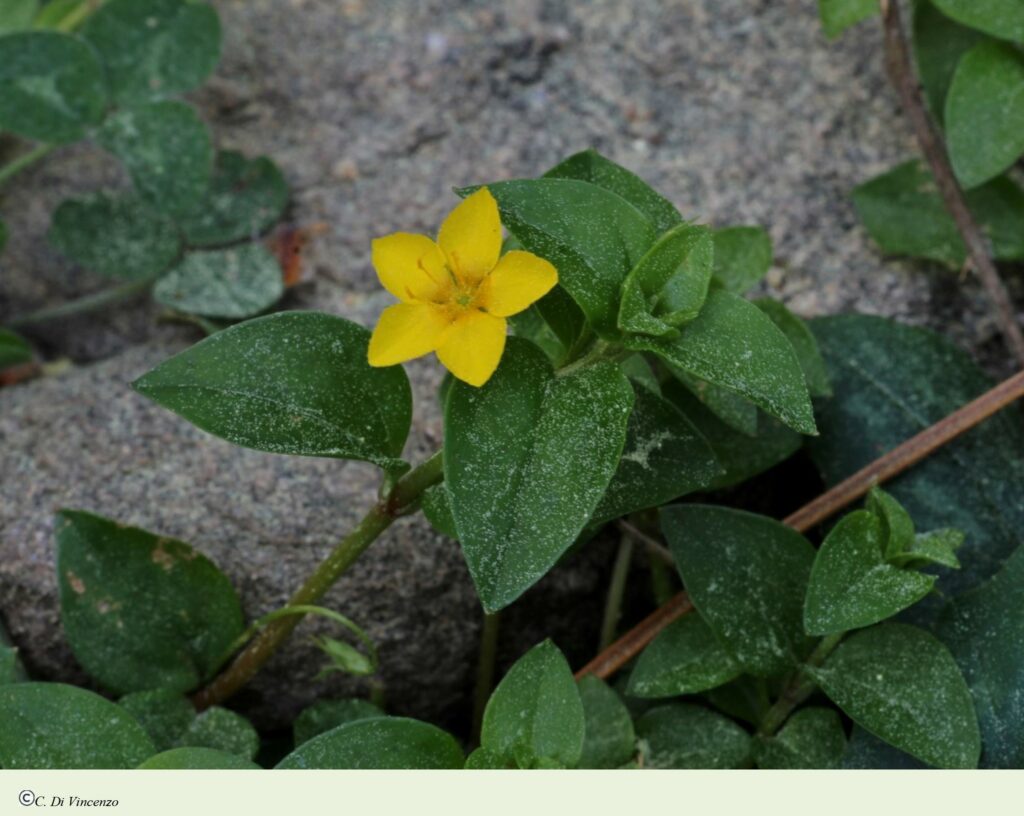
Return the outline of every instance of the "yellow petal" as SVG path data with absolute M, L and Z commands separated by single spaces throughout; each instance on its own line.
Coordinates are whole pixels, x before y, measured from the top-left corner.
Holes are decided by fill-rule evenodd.
M 482 386 L 496 370 L 504 349 L 506 338 L 506 323 L 504 319 L 476 310 L 469 310 L 462 315 L 449 328 L 437 350 L 437 356 L 455 377 L 474 386 Z
M 433 305 L 416 303 L 412 304 L 403 303 L 386 308 L 382 314 L 369 342 L 368 359 L 370 366 L 382 367 L 394 365 L 434 351 L 446 329 L 451 325 L 443 310 Z
M 481 188 L 463 201 L 450 213 L 441 226 L 438 238 L 438 242 L 454 272 L 465 283 L 480 281 L 493 269 L 499 258 L 502 240 L 500 218 L 497 203 L 487 188 Z
M 427 236 L 407 233 L 395 233 L 372 241 L 372 262 L 383 287 L 401 301 L 407 302 L 415 300 L 430 301 L 443 298 L 451 284 L 443 255 L 436 243 Z
M 529 252 L 513 250 L 503 256 L 485 282 L 480 304 L 490 313 L 499 317 L 507 317 L 520 312 L 542 297 L 558 283 L 558 273 L 551 263 Z

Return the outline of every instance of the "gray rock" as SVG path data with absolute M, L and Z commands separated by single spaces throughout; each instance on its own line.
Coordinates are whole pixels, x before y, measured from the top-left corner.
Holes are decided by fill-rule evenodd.
M 85 509 L 190 542 L 214 560 L 234 582 L 250 620 L 281 605 L 374 501 L 378 475 L 369 465 L 331 460 L 275 456 L 237 448 L 200 432 L 127 388 L 127 383 L 161 361 L 172 349 L 149 343 L 87 368 L 0 392 L 0 603 L 12 636 L 35 677 L 87 683 L 71 655 L 60 626 L 52 534 L 52 513 L 61 506 Z M 391 710 L 443 723 L 468 717 L 481 613 L 457 544 L 437 534 L 419 516 L 402 519 L 371 547 L 322 602 L 362 624 L 379 646 L 386 694 Z M 580 661 L 590 656 L 596 636 L 595 592 L 600 586 L 608 549 L 597 543 L 526 596 L 507 630 L 516 633 L 515 617 L 535 623 L 506 644 L 511 658 L 550 633 Z M 318 683 L 313 678 L 325 661 L 305 635 L 331 628 L 308 621 L 236 702 L 265 727 L 290 722 L 300 708 L 318 697 L 366 692 L 365 682 L 335 675 Z M 437 384 L 437 369 L 424 365 L 413 368 L 417 397 L 417 421 L 407 455 L 418 462 L 437 446 L 440 421 L 433 394 Z M 546 620 L 562 621 L 549 633 L 537 628 Z

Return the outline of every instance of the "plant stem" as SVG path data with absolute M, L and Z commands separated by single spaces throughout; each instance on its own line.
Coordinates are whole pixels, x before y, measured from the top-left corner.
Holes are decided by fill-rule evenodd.
M 913 127 L 916 138 L 935 179 L 946 209 L 953 218 L 967 249 L 973 265 L 996 311 L 996 317 L 1005 341 L 1020 364 L 1024 366 L 1024 338 L 1008 291 L 993 263 L 987 240 L 970 210 L 965 196 L 955 176 L 942 135 L 927 112 L 913 67 L 906 36 L 901 19 L 898 0 L 882 0 L 881 6 L 883 18 L 887 69 Z
M 621 538 L 617 551 L 609 583 L 604 610 L 599 643 L 599 650 L 603 650 L 614 641 L 619 620 L 621 616 L 622 602 L 633 554 L 633 542 L 629 535 L 624 534 Z
M 766 713 L 758 729 L 758 735 L 771 736 L 783 725 L 795 708 L 807 699 L 817 687 L 817 683 L 808 676 L 804 668 L 796 672 L 776 702 Z M 805 667 L 818 667 L 838 645 L 846 632 L 828 636 L 820 640 L 817 646 L 805 663 Z
M 482 623 L 474 702 L 472 736 L 474 743 L 479 744 L 485 710 L 493 688 L 500 626 L 500 613 L 485 614 Z
M 928 456 L 939 448 L 977 425 L 1024 395 L 1024 371 L 1021 371 L 879 458 L 786 518 L 782 522 L 802 533 L 838 512 L 868 492 L 874 485 L 887 481 Z M 606 679 L 639 653 L 667 626 L 692 610 L 693 606 L 685 592 L 680 592 L 603 651 L 576 673 L 577 678 L 591 672 L 601 679 Z
M 127 300 L 149 289 L 155 281 L 157 277 L 147 277 L 113 287 L 52 307 L 44 308 L 32 313 L 7 321 L 6 325 L 12 328 L 18 328 L 69 317 L 93 311 Z
M 47 155 L 55 149 L 57 145 L 47 144 L 43 144 L 33 149 L 14 159 L 2 167 L 0 167 L 0 186 L 20 171 L 27 168 Z
M 411 511 L 425 489 L 443 480 L 442 451 L 438 452 L 402 477 L 325 559 L 286 604 L 291 607 L 315 604 L 377 537 L 399 517 Z M 202 711 L 228 698 L 244 685 L 265 664 L 301 621 L 303 616 L 294 615 L 272 621 L 263 629 L 220 675 L 193 696 L 192 701 L 197 710 Z

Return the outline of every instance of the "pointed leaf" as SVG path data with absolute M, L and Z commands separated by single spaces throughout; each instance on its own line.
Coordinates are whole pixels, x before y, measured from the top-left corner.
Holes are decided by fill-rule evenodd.
M 714 260 L 713 283 L 737 294 L 743 294 L 762 280 L 769 270 L 773 259 L 773 249 L 771 239 L 767 232 L 760 227 L 750 226 L 737 226 L 714 230 Z
M 628 710 L 615 692 L 605 683 L 593 675 L 586 675 L 578 683 L 585 719 L 585 733 L 582 754 L 577 767 L 585 769 L 612 769 L 621 767 L 633 759 L 636 749 L 636 741 L 633 723 Z
M 804 375 L 808 390 L 812 397 L 830 396 L 832 392 L 824 362 L 816 341 L 805 321 L 791 312 L 781 302 L 768 298 L 762 298 L 752 302 L 765 313 L 786 337 L 792 346 Z
M 1016 0 L 934 0 L 936 6 L 946 15 L 963 24 L 1001 38 L 1018 41 L 1024 41 L 1024 7 Z
M 642 767 L 649 769 L 722 769 L 739 767 L 747 760 L 751 749 L 751 737 L 739 726 L 721 715 L 699 706 L 685 703 L 678 703 L 651 709 L 637 720 L 636 727 L 642 759 Z
M 908 550 L 890 558 L 891 563 L 901 566 L 907 565 L 936 564 L 958 570 L 961 565 L 954 553 L 965 542 L 965 536 L 961 531 L 949 528 L 946 528 L 916 535 Z
M 776 736 L 759 740 L 754 746 L 758 767 L 765 769 L 835 769 L 840 766 L 846 747 L 846 738 L 840 717 L 833 709 L 813 707 L 798 711 L 790 717 Z
M 878 0 L 818 0 L 819 13 L 826 36 L 830 38 L 835 38 L 848 28 L 879 13 Z
M 908 513 L 892 496 L 876 486 L 869 493 L 865 502 L 865 508 L 876 516 L 881 524 L 882 550 L 885 559 L 889 560 L 910 549 L 915 540 L 915 529 L 913 521 Z
M 941 123 L 944 114 L 946 97 L 957 65 L 961 57 L 974 46 L 985 39 L 985 35 L 975 29 L 961 25 L 939 11 L 930 0 L 916 0 L 913 9 L 913 30 L 912 43 L 918 73 L 925 91 L 932 115 Z

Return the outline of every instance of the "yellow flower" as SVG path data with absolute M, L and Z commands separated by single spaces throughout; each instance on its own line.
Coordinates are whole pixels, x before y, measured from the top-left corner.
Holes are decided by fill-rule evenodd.
M 426 236 L 399 232 L 373 241 L 371 259 L 383 287 L 402 302 L 384 310 L 370 340 L 368 355 L 370 365 L 380 367 L 394 365 L 433 351 L 454 376 L 474 386 L 482 386 L 496 370 L 505 347 L 507 318 L 529 307 L 557 284 L 557 270 L 547 261 L 526 251 L 512 250 L 499 258 L 502 241 L 501 226 L 497 203 L 487 188 L 482 188 L 461 202 L 443 222 L 436 243 Z

